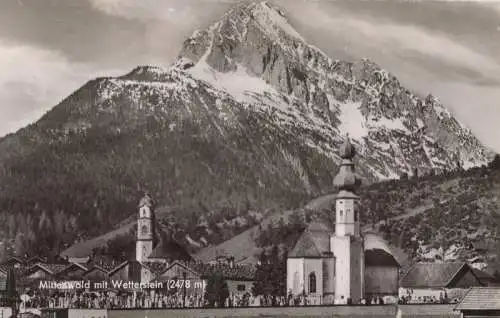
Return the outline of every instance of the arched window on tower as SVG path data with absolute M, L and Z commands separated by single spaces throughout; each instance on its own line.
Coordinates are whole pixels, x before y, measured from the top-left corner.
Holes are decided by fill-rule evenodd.
M 141 228 L 141 234 L 144 235 L 148 234 L 148 227 L 145 225 L 144 224 Z
M 316 293 L 316 276 L 314 272 L 311 272 L 309 276 L 309 293 Z

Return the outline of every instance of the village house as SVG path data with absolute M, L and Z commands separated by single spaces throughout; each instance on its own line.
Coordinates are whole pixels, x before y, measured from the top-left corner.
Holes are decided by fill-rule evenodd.
M 1 264 L 4 266 L 18 268 L 24 267 L 26 265 L 26 261 L 19 257 L 13 256 L 10 257 Z
M 500 278 L 496 277 L 493 275 L 484 270 L 473 268 L 473 272 L 474 274 L 480 281 L 484 286 L 495 287 L 500 287 Z
M 119 280 L 127 281 L 140 282 L 143 274 L 143 270 L 148 270 L 135 260 L 129 260 L 131 261 L 126 261 L 120 264 L 113 269 L 108 273 L 109 280 L 121 281 Z
M 89 268 L 79 263 L 70 263 L 70 264 L 66 266 L 63 270 L 58 273 L 58 277 L 61 279 L 66 280 L 77 280 L 81 278 L 85 272 L 87 272 Z
M 447 262 L 443 263 L 417 263 L 413 265 L 402 279 L 400 284 L 399 297 L 409 297 L 411 302 L 439 302 L 441 298 L 446 298 L 451 301 L 457 301 L 463 297 L 470 287 L 474 287 L 483 286 L 483 284 L 475 274 L 473 270 L 467 263 L 457 262 Z
M 55 264 L 39 263 L 34 264 L 28 267 L 24 270 L 23 277 L 28 280 L 44 279 L 49 280 L 56 279 L 58 273 L 66 268 L 68 266 L 65 264 Z
M 156 276 L 154 280 L 161 282 L 173 282 L 179 280 L 186 280 L 190 282 L 190 288 L 187 288 L 187 294 L 190 295 L 194 293 L 203 294 L 209 277 L 217 273 L 221 275 L 227 283 L 230 295 L 242 296 L 246 293 L 251 294 L 254 281 L 255 266 L 251 265 L 236 264 L 232 263 L 228 264 L 221 263 L 216 265 L 206 264 L 199 262 L 187 262 L 175 261 Z
M 500 287 L 472 287 L 466 294 L 460 303 L 455 307 L 455 311 L 459 311 L 462 318 L 496 317 L 500 317 Z

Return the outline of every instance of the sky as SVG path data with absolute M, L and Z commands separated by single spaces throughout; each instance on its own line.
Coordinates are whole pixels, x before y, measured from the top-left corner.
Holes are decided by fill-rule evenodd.
M 184 40 L 196 29 L 204 28 L 220 17 L 235 1 L 228 0 L 0 0 L 0 136 L 13 132 L 34 121 L 89 80 L 99 76 L 117 76 L 128 72 L 138 65 L 155 65 L 167 67 L 173 62 Z M 332 57 L 349 60 L 369 58 L 391 72 L 409 89 L 423 95 L 432 93 L 488 146 L 500 153 L 500 128 L 496 127 L 500 119 L 500 1 L 467 1 L 321 0 L 274 0 L 284 10 L 291 23 L 309 43 L 316 46 Z

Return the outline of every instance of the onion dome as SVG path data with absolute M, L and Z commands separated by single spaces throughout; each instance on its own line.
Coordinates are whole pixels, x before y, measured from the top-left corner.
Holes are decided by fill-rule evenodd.
M 350 141 L 349 137 L 347 136 L 344 142 L 340 147 L 339 152 L 340 157 L 343 159 L 353 159 L 356 154 L 356 152 L 355 148 Z
M 351 161 L 356 154 L 356 150 L 350 141 L 348 137 L 340 147 L 339 152 L 340 157 L 343 159 L 338 173 L 334 180 L 334 185 L 339 188 L 339 190 L 351 191 L 352 193 L 360 184 L 360 179 L 356 174 L 354 170 L 354 163 Z
M 139 207 L 141 207 L 146 206 L 151 207 L 153 203 L 153 201 L 150 195 L 146 192 L 144 196 L 140 201 L 139 203 Z

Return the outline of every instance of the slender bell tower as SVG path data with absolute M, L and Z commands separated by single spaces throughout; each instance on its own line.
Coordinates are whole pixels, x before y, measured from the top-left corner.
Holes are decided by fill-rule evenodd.
M 335 297 L 338 303 L 346 302 L 349 298 L 353 304 L 359 303 L 364 296 L 364 242 L 360 232 L 359 214 L 356 203 L 360 198 L 355 193 L 360 184 L 360 179 L 355 175 L 353 159 L 356 153 L 355 148 L 347 137 L 340 149 L 340 155 L 342 162 L 339 173 L 334 180 L 334 184 L 339 190 L 335 200 L 335 232 L 331 239 L 331 249 L 335 257 Z
M 153 237 L 154 233 L 153 222 L 153 202 L 151 198 L 147 192 L 144 197 L 140 200 L 139 207 L 139 216 L 137 224 L 137 230 L 136 253 L 136 259 L 138 262 L 142 262 L 146 261 L 151 254 L 153 250 Z

